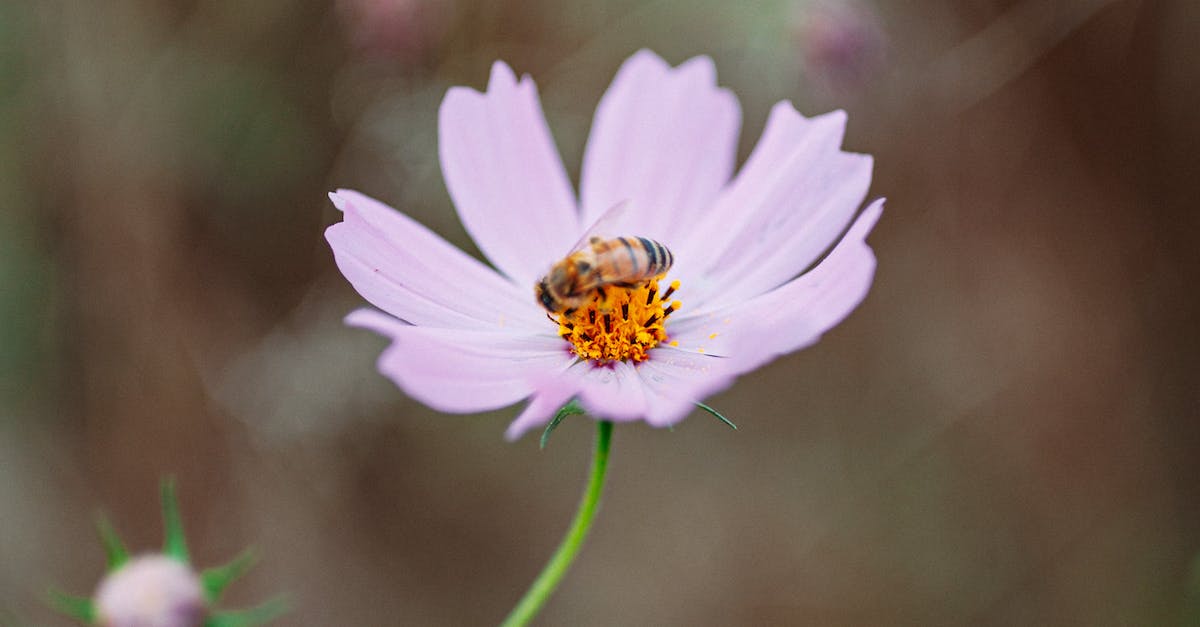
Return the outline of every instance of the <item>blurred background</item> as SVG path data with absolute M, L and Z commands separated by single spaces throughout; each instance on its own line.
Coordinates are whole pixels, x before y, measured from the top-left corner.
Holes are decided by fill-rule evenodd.
M 295 603 L 284 625 L 467 625 L 497 623 L 524 590 L 564 532 L 583 487 L 594 429 L 583 419 L 568 420 L 543 452 L 533 436 L 509 445 L 501 435 L 516 408 L 470 417 L 440 415 L 407 398 L 373 369 L 384 340 L 340 323 L 362 301 L 337 272 L 321 231 L 338 218 L 325 192 L 349 186 L 389 202 L 475 255 L 441 181 L 436 148 L 436 108 L 449 85 L 483 86 L 497 57 L 536 78 L 550 126 L 575 182 L 594 106 L 622 60 L 648 46 L 674 64 L 707 53 L 742 104 L 744 159 L 774 102 L 789 98 L 807 115 L 842 107 L 850 113 L 846 148 L 877 157 L 872 195 L 889 197 L 887 212 L 870 239 L 880 261 L 875 285 L 863 306 L 813 348 L 775 361 L 709 402 L 742 426 L 736 433 L 699 412 L 670 432 L 625 424 L 616 430 L 607 495 L 587 547 L 539 622 L 543 625 L 1158 625 L 1181 623 L 1192 559 L 1200 548 L 1200 278 L 1197 157 L 1200 129 L 1200 4 L 1189 0 L 639 1 L 224 0 L 0 3 L 0 622 L 65 625 L 39 601 L 48 585 L 89 594 L 102 572 L 103 554 L 92 529 L 96 511 L 107 511 L 132 548 L 150 550 L 161 541 L 156 488 L 160 474 L 176 475 L 195 561 L 213 566 L 253 543 L 263 556 L 258 568 L 231 589 L 226 606 L 247 605 L 282 591 Z

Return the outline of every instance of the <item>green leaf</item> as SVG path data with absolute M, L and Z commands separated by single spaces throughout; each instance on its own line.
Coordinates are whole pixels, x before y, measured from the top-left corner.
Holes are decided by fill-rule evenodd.
M 243 575 L 256 563 L 257 557 L 253 549 L 248 549 L 224 565 L 207 569 L 201 574 L 202 585 L 207 599 L 210 604 L 214 604 L 218 602 L 222 594 L 229 584 Z
M 119 536 L 106 516 L 102 515 L 97 519 L 97 530 L 105 549 L 108 571 L 115 571 L 127 562 L 129 558 L 129 553 Z
M 95 624 L 96 618 L 96 612 L 94 604 L 90 598 L 71 595 L 53 588 L 48 591 L 47 602 L 51 607 L 64 614 L 89 625 Z
M 696 406 L 709 413 L 721 421 L 734 430 L 739 429 L 736 425 L 716 410 L 709 406 L 703 403 L 697 402 Z
M 166 477 L 161 482 L 160 488 L 162 511 L 164 526 L 164 540 L 163 553 L 185 563 L 189 563 L 189 557 L 187 545 L 177 499 L 175 481 L 173 477 Z
M 576 400 L 572 399 L 561 408 L 558 411 L 552 420 L 545 429 L 540 439 L 540 448 L 544 449 L 548 441 L 551 434 L 567 416 L 583 414 L 586 413 Z
M 283 597 L 277 597 L 256 607 L 244 610 L 220 611 L 213 612 L 204 622 L 204 627 L 253 627 L 267 623 L 277 618 L 288 611 L 288 602 Z

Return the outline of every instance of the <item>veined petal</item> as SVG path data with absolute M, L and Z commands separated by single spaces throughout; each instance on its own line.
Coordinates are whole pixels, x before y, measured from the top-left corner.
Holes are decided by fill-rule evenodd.
M 695 303 L 718 307 L 761 294 L 796 276 L 827 251 L 860 207 L 870 183 L 872 164 L 870 156 L 843 152 L 839 149 L 845 126 L 845 113 L 838 111 L 806 120 L 788 102 L 781 102 L 774 107 L 761 140 L 739 175 L 712 207 L 712 217 L 678 247 L 679 275 L 685 286 L 692 285 L 691 292 L 683 294 Z M 710 293 L 719 300 L 709 303 Z
M 741 110 L 733 93 L 716 86 L 716 72 L 711 58 L 698 56 L 673 69 L 651 51 L 641 50 L 625 62 L 598 106 L 585 152 L 581 182 L 581 201 L 584 225 L 591 225 L 607 208 L 628 199 L 637 210 L 630 212 L 637 221 L 623 226 L 628 232 L 606 234 L 612 236 L 636 234 L 671 244 L 681 224 L 691 223 L 728 180 L 733 169 Z
M 781 355 L 795 351 L 815 343 L 823 333 L 839 323 L 865 298 L 874 276 L 875 256 L 865 239 L 881 214 L 884 200 L 880 199 L 870 204 L 857 219 L 846 235 L 820 264 L 805 274 L 763 295 L 696 317 L 687 325 L 680 341 L 682 347 L 691 338 L 704 337 L 706 322 L 713 331 L 724 335 L 729 370 L 739 373 L 749 371 Z
M 392 344 L 380 355 L 377 368 L 412 397 L 439 411 L 465 413 L 489 410 L 513 404 L 535 392 L 535 383 L 556 375 L 566 369 L 574 360 L 574 356 L 567 352 L 559 338 L 512 333 L 429 328 L 409 325 L 375 310 L 361 308 L 346 317 L 349 324 L 369 329 L 391 338 Z
M 650 359 L 638 366 L 649 400 L 649 410 L 645 417 L 648 424 L 658 427 L 669 426 L 679 422 L 695 409 L 695 403 L 731 384 L 734 378 L 726 359 L 665 346 L 653 351 Z
M 598 418 L 616 421 L 631 421 L 644 418 L 648 409 L 646 394 L 642 381 L 634 366 L 627 362 L 615 362 L 602 366 L 595 366 L 589 363 L 579 363 L 568 371 L 569 376 L 577 377 L 579 388 L 579 402 L 590 415 Z
M 564 254 L 581 232 L 574 195 L 541 111 L 535 84 L 527 75 L 518 82 L 511 69 L 502 62 L 494 63 L 487 92 L 483 94 L 469 88 L 453 87 L 447 92 L 439 112 L 439 151 L 445 182 L 466 230 L 495 266 L 520 286 L 531 286 L 556 258 Z
M 518 439 L 529 430 L 546 425 L 558 410 L 564 406 L 577 393 L 578 383 L 574 377 L 566 376 L 558 376 L 534 383 L 535 391 L 528 405 L 509 426 L 505 433 L 506 440 L 513 441 Z
M 343 221 L 328 228 L 326 234 L 339 268 L 360 294 L 373 304 L 408 322 L 425 326 L 483 329 L 513 327 L 531 328 L 544 326 L 532 296 L 403 214 L 375 200 L 352 190 L 340 190 L 329 195 L 344 215 Z
M 626 362 L 618 362 L 602 366 L 577 362 L 564 371 L 535 385 L 536 392 L 530 403 L 510 426 L 505 436 L 514 441 L 530 429 L 546 424 L 556 411 L 576 395 L 588 413 L 596 419 L 620 421 L 644 420 L 653 426 L 667 426 L 679 422 L 693 410 L 696 402 L 730 384 L 734 378 L 721 358 L 666 347 L 655 351 L 651 359 L 636 366 Z

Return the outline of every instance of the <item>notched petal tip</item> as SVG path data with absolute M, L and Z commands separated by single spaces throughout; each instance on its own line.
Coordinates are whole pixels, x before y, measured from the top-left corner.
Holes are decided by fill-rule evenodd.
M 652 50 L 648 48 L 641 48 L 622 63 L 622 70 L 628 67 L 646 66 L 662 70 L 669 70 L 670 66 L 662 57 Z
M 845 239 L 850 240 L 864 240 L 879 220 L 886 202 L 886 198 L 878 198 L 870 203 L 861 213 L 847 233 Z
M 644 48 L 639 50 L 631 56 L 623 63 L 614 80 L 614 85 L 621 79 L 623 75 L 643 72 L 660 75 L 664 78 L 669 77 L 680 77 L 697 74 L 702 78 L 701 82 L 709 86 L 717 86 L 717 69 L 714 61 L 709 55 L 699 55 L 688 59 L 674 67 L 651 49 Z
M 709 55 L 700 55 L 688 59 L 675 68 L 674 72 L 680 76 L 694 73 L 698 73 L 703 78 L 703 82 L 714 87 L 717 83 L 717 69 L 714 61 Z
M 496 60 L 493 64 L 491 68 L 488 86 L 488 91 L 501 88 L 510 88 L 516 85 L 517 81 L 515 73 L 507 63 L 501 60 Z
M 473 88 L 462 86 L 451 86 L 446 92 L 439 107 L 439 152 L 444 150 L 444 141 L 446 128 L 464 111 L 469 111 L 485 100 L 486 95 Z
M 335 208 L 344 213 L 348 204 L 348 200 L 342 196 L 342 192 L 348 191 L 343 189 L 337 189 L 339 190 L 329 192 L 328 196 Z
M 826 119 L 825 118 L 836 121 L 840 121 L 844 125 L 848 120 L 848 114 L 844 109 L 835 109 L 814 117 Z
M 845 135 L 845 131 L 848 121 L 848 115 L 843 109 L 836 109 L 835 110 L 814 116 L 806 119 L 807 123 L 824 128 L 829 137 L 834 148 L 840 151 Z
M 837 146 L 841 145 L 841 138 L 848 121 L 848 113 L 842 109 L 836 109 L 820 114 L 809 117 L 800 112 L 791 100 L 780 100 L 773 105 L 768 117 L 767 128 L 774 126 L 779 126 L 785 129 L 795 128 L 798 130 L 810 125 L 819 126 L 828 126 L 832 129 L 839 129 Z

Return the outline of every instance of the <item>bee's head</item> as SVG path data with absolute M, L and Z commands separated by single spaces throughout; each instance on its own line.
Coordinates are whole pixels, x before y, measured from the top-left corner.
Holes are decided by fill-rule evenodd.
M 535 285 L 535 293 L 539 302 L 547 311 L 554 312 L 557 310 L 557 303 L 555 298 L 550 292 L 546 280 L 542 279 L 539 283 Z

